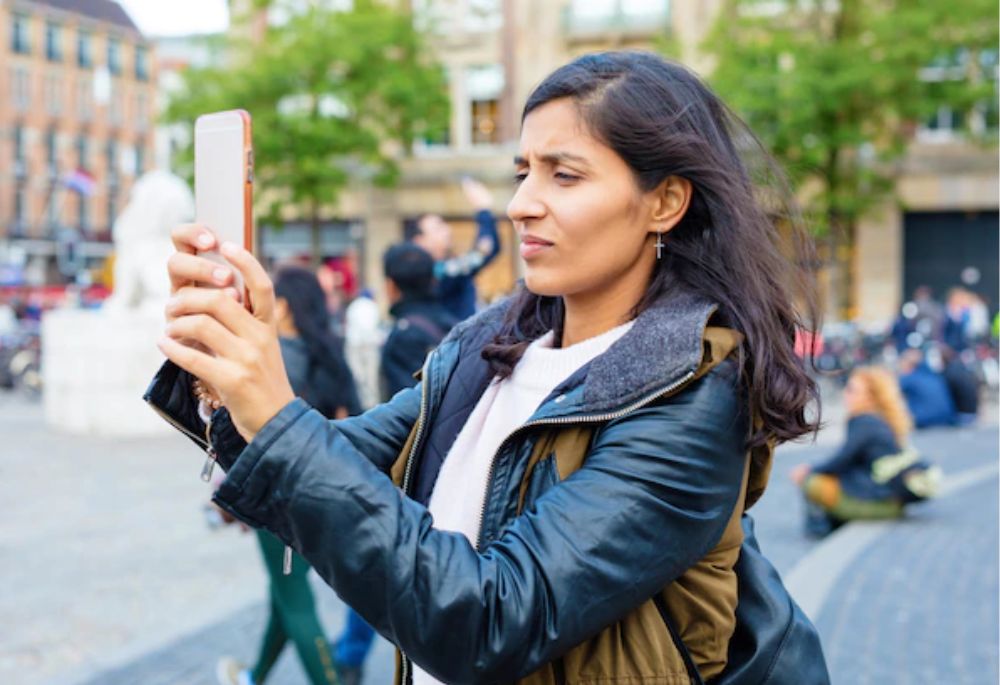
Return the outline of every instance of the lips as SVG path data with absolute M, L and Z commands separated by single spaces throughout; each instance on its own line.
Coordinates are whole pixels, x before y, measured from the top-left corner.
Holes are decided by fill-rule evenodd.
M 549 248 L 553 247 L 554 243 L 531 235 L 525 235 L 521 237 L 520 253 L 523 259 L 528 259 L 534 257 L 544 252 Z
M 545 240 L 541 238 L 528 234 L 522 235 L 522 243 L 527 244 L 534 244 L 546 246 L 550 246 L 554 244 L 550 241 Z

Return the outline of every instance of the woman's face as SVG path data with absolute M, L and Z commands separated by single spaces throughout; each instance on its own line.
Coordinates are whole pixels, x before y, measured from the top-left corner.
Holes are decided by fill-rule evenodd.
M 867 383 L 862 377 L 857 374 L 853 374 L 849 379 L 844 391 L 844 397 L 845 405 L 848 415 L 855 415 L 870 412 L 874 407 L 874 401 Z
M 571 100 L 561 99 L 546 104 L 528 114 L 523 123 L 519 152 L 515 159 L 517 190 L 507 209 L 521 242 L 520 252 L 525 262 L 525 284 L 530 291 L 545 296 L 575 296 L 601 292 L 623 281 L 634 281 L 640 296 L 649 280 L 656 258 L 652 234 L 660 205 L 658 192 L 641 193 L 628 166 L 612 149 L 591 136 Z

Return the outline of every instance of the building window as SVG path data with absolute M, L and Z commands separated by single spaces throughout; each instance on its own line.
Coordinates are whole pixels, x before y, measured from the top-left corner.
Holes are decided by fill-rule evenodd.
M 14 144 L 13 148 L 14 154 L 14 160 L 22 162 L 25 160 L 24 129 L 22 125 L 16 125 L 14 128 Z
M 92 37 L 89 32 L 80 30 L 77 35 L 77 63 L 80 68 L 91 68 L 93 65 L 92 42 Z
M 114 125 L 118 125 L 122 123 L 123 117 L 123 110 L 124 106 L 122 93 L 116 88 L 111 94 L 108 107 L 108 115 L 110 123 Z
M 27 224 L 27 188 L 22 182 L 16 186 L 14 200 L 14 229 L 16 233 L 23 234 Z
M 77 115 L 81 121 L 90 121 L 93 116 L 93 82 L 91 78 L 87 77 L 82 77 L 77 82 L 76 105 L 77 103 Z
M 116 141 L 112 139 L 107 142 L 105 153 L 106 153 L 106 164 L 107 184 L 111 187 L 117 187 L 118 183 L 118 170 L 116 164 L 116 160 L 118 152 Z
M 59 115 L 62 111 L 62 82 L 59 76 L 54 74 L 50 74 L 45 77 L 44 86 L 44 93 L 46 110 L 49 115 Z
M 78 210 L 77 215 L 77 228 L 81 231 L 89 231 L 90 227 L 89 208 L 88 197 L 82 194 L 77 194 L 77 206 Z
M 45 140 L 46 148 L 46 168 L 50 178 L 54 178 L 57 174 L 57 133 L 54 127 L 50 127 L 47 131 Z
M 500 142 L 498 121 L 499 117 L 499 101 L 495 99 L 488 100 L 475 100 L 471 101 L 472 123 L 471 141 L 474 145 L 489 144 L 495 144 Z
M 80 170 L 86 170 L 88 165 L 88 140 L 86 134 L 80 134 L 76 140 L 76 146 L 77 169 Z
M 136 177 L 140 177 L 145 170 L 145 147 L 143 139 L 139 139 L 136 144 L 134 154 L 134 173 Z
M 107 65 L 109 72 L 113 75 L 120 75 L 122 70 L 121 61 L 121 44 L 117 39 L 109 38 L 107 45 Z
M 30 37 L 30 19 L 26 15 L 16 14 L 12 14 L 12 29 L 11 34 L 12 44 L 11 48 L 14 53 L 21 54 L 29 54 L 31 50 Z
M 31 103 L 30 90 L 30 73 L 25 67 L 15 67 L 11 73 L 11 85 L 12 91 L 11 95 L 14 108 L 19 111 L 25 111 L 29 109 Z
M 61 40 L 62 33 L 60 25 L 53 22 L 46 22 L 46 58 L 50 61 L 62 61 L 63 55 Z
M 135 77 L 141 81 L 147 81 L 149 77 L 148 68 L 148 49 L 144 46 L 136 46 L 135 59 Z
M 27 161 L 25 155 L 25 134 L 23 125 L 17 124 L 13 130 L 13 138 L 14 176 L 18 179 L 24 179 L 27 175 Z
M 111 232 L 116 217 L 117 209 L 117 190 L 114 188 L 109 188 L 107 198 L 107 230 Z
M 503 69 L 499 64 L 469 69 L 466 74 L 466 89 L 469 105 L 470 127 L 470 140 L 473 145 L 495 144 L 501 142 L 500 131 L 500 110 L 499 103 L 504 85 Z
M 139 131 L 144 131 L 148 129 L 149 120 L 148 122 L 147 99 L 144 93 L 137 94 L 135 99 L 134 116 L 136 129 Z

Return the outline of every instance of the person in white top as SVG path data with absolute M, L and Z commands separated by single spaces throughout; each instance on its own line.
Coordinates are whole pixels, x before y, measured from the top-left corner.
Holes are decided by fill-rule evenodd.
M 254 304 L 253 312 L 202 284 L 229 287 L 231 273 L 212 282 L 215 265 L 197 255 L 217 242 L 209 227 L 189 225 L 176 229 L 167 334 L 158 344 L 168 359 L 145 396 L 228 472 L 214 500 L 237 518 L 269 529 L 304 556 L 345 601 L 401 651 L 399 677 L 403 684 L 518 682 L 531 685 L 717 682 L 829 682 L 816 631 L 792 601 L 756 544 L 745 512 L 764 492 L 773 445 L 815 431 L 816 385 L 793 350 L 796 330 L 816 331 L 815 299 L 801 265 L 812 264 L 803 227 L 792 215 L 780 235 L 773 220 L 781 185 L 759 195 L 739 154 L 755 139 L 696 75 L 649 52 L 614 52 L 582 56 L 548 76 L 527 99 L 515 167 L 516 190 L 507 210 L 519 238 L 526 279 L 515 296 L 458 325 L 425 361 L 420 383 L 358 417 L 329 423 L 288 390 L 275 337 L 270 282 L 254 258 L 234 244 L 220 251 L 245 278 Z M 185 391 L 197 376 L 223 403 L 206 426 L 193 412 Z M 790 261 L 781 250 L 785 234 L 806 251 Z

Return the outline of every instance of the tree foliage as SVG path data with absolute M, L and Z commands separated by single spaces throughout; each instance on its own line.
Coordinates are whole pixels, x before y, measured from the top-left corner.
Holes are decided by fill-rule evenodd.
M 283 23 L 268 26 L 261 38 L 229 38 L 224 66 L 192 70 L 186 74 L 184 91 L 168 105 L 167 120 L 190 123 L 202 112 L 239 108 L 248 110 L 253 119 L 258 199 L 265 198 L 264 219 L 276 221 L 292 212 L 317 224 L 323 209 L 335 205 L 342 190 L 353 177 L 363 177 L 381 185 L 392 185 L 397 179 L 399 157 L 409 152 L 417 139 L 439 135 L 448 122 L 448 103 L 444 71 L 431 55 L 422 36 L 414 29 L 411 15 L 379 2 L 356 0 L 349 9 L 339 9 L 329 2 L 289 3 Z M 282 3 L 255 1 L 258 9 L 274 8 Z
M 891 194 L 900 161 L 918 126 L 945 105 L 966 116 L 965 136 L 976 140 L 995 139 L 997 85 L 996 78 L 998 10 L 995 0 L 933 0 L 919 3 L 906 0 L 727 0 L 704 47 L 718 60 L 711 81 L 722 97 L 745 120 L 784 167 L 805 208 L 811 227 L 829 239 L 834 258 L 843 257 L 847 246 L 851 246 L 859 216 Z
M 811 207 L 821 230 L 838 221 L 853 221 L 890 189 L 896 162 L 905 151 L 916 127 L 944 105 L 983 119 L 982 131 L 966 131 L 981 136 L 995 125 L 997 22 L 997 4 L 990 0 L 936 1 L 918 4 L 907 0 L 728 0 L 705 47 L 719 60 L 710 80 L 725 100 L 740 114 L 784 166 L 796 187 L 815 186 Z

